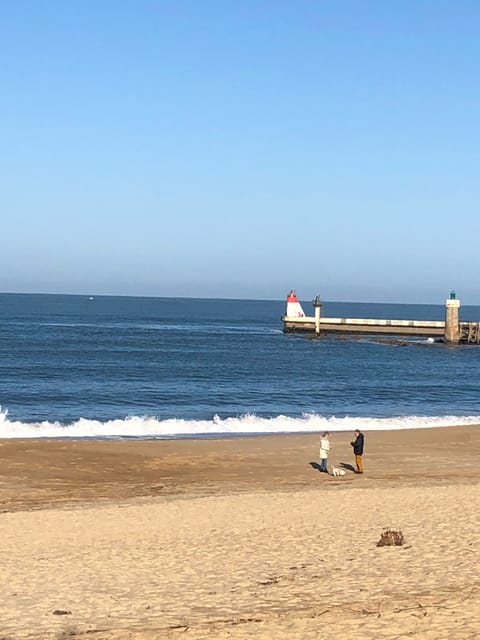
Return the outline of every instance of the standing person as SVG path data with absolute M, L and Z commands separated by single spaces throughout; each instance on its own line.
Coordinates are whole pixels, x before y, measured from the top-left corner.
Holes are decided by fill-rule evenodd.
M 325 432 L 321 434 L 320 445 L 320 458 L 321 462 L 320 467 L 320 471 L 328 473 L 328 469 L 327 465 L 328 461 L 328 456 L 330 449 L 329 432 Z
M 364 450 L 364 436 L 362 432 L 358 429 L 354 431 L 355 440 L 351 442 L 351 446 L 353 447 L 353 451 L 355 456 L 356 468 L 356 473 L 363 474 L 363 458 L 362 458 Z

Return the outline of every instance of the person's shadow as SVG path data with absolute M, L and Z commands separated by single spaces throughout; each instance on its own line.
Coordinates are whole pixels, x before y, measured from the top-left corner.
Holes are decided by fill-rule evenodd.
M 355 471 L 355 469 L 351 464 L 343 463 L 339 463 L 339 466 L 345 469 L 349 470 L 353 472 Z
M 339 467 L 343 468 L 350 471 L 355 472 L 355 468 L 350 464 L 346 463 L 339 463 Z M 319 463 L 313 461 L 309 463 L 312 468 L 321 471 L 321 467 Z

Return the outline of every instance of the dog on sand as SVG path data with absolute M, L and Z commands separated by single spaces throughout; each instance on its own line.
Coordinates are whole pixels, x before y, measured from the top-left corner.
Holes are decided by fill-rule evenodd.
M 345 470 L 339 467 L 333 466 L 332 469 L 332 475 L 337 477 L 341 476 L 345 476 L 346 474 Z

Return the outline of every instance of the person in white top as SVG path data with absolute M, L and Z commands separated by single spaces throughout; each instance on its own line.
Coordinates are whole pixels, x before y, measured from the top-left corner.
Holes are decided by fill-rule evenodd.
M 320 461 L 321 459 L 320 467 L 320 471 L 328 473 L 328 469 L 327 465 L 328 461 L 328 456 L 330 449 L 329 432 L 325 432 L 321 434 L 320 445 Z

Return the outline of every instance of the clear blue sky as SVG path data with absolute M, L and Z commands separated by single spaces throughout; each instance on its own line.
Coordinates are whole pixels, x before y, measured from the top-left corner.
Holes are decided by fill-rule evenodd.
M 480 134 L 480 3 L 476 0 L 335 1 L 319 0 L 71 0 L 17 0 L 0 4 L 0 137 L 0 206 L 1 216 L 0 291 L 95 293 L 171 296 L 282 298 L 292 286 L 307 300 L 318 292 L 327 300 L 442 302 L 452 287 L 465 303 L 480 304 L 479 272 Z

